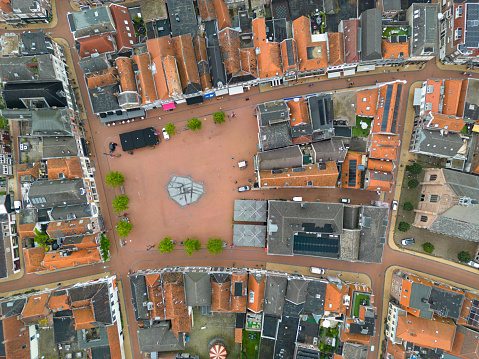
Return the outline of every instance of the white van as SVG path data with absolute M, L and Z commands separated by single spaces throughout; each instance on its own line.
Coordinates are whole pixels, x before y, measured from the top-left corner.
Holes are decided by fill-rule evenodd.
M 294 197 L 293 196 L 292 201 L 302 202 L 303 201 L 302 197 Z
M 321 275 L 325 273 L 325 269 L 316 267 L 310 267 L 310 272 L 312 273 Z

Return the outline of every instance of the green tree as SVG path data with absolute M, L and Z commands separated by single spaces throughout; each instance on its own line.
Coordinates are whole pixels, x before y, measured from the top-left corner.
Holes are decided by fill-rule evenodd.
M 198 118 L 194 117 L 189 120 L 188 121 L 187 126 L 190 130 L 195 131 L 198 129 L 199 131 L 202 127 L 202 122 Z
M 165 253 L 169 253 L 173 251 L 175 245 L 171 239 L 171 237 L 165 237 L 158 245 L 158 249 L 162 254 Z
M 209 238 L 209 239 L 206 245 L 207 251 L 211 254 L 215 254 L 215 255 L 220 253 L 223 252 L 223 248 L 222 246 L 223 244 L 221 239 L 215 238 Z
M 5 117 L 1 116 L 0 117 L 0 129 L 5 129 L 5 130 L 9 129 L 8 121 Z M 4 106 L 0 104 L 0 109 L 3 109 L 4 107 Z
M 219 112 L 215 112 L 213 115 L 214 123 L 217 124 L 224 123 L 225 121 L 225 112 L 221 111 Z
M 458 260 L 463 263 L 466 263 L 472 260 L 472 256 L 470 252 L 466 251 L 462 251 L 458 253 Z
M 34 239 L 35 243 L 37 243 L 38 246 L 44 247 L 47 252 L 48 250 L 48 245 L 52 243 L 55 240 L 52 240 L 49 236 L 49 235 L 44 232 L 40 232 L 39 230 L 35 228 L 34 231 L 34 232 L 36 236 Z
M 419 181 L 416 179 L 410 179 L 408 182 L 408 187 L 411 188 L 415 188 L 419 185 Z
M 176 127 L 173 123 L 169 123 L 165 125 L 165 129 L 168 135 L 175 135 Z
M 405 202 L 403 206 L 403 209 L 406 211 L 410 211 L 414 209 L 413 205 L 409 202 Z
M 117 231 L 120 237 L 128 237 L 128 236 L 131 231 L 133 226 L 130 222 L 123 220 L 122 220 L 118 222 L 115 228 Z
M 107 260 L 109 256 L 110 242 L 108 238 L 102 233 L 101 232 L 100 239 L 100 250 L 102 255 L 103 261 L 106 261 Z
M 435 248 L 433 244 L 428 242 L 427 242 L 422 245 L 423 246 L 423 250 L 427 253 L 431 253 L 433 252 Z
M 112 204 L 114 208 L 114 212 L 119 213 L 119 212 L 127 210 L 129 208 L 128 203 L 129 205 L 129 197 L 126 195 L 120 195 L 115 197 L 112 203 Z
M 398 230 L 403 232 L 407 232 L 410 228 L 410 224 L 406 222 L 403 221 L 398 224 Z
M 124 175 L 117 171 L 110 171 L 106 176 L 106 184 L 111 185 L 109 186 L 114 187 L 121 186 L 125 180 Z
M 416 163 L 412 164 L 414 165 L 408 165 L 406 166 L 406 170 L 413 174 L 417 174 L 421 173 L 421 172 L 423 168 L 420 164 Z
M 185 242 L 184 241 L 184 246 L 187 253 L 190 256 L 195 252 L 199 251 L 201 247 L 201 244 L 198 239 L 194 238 L 193 239 L 187 238 Z

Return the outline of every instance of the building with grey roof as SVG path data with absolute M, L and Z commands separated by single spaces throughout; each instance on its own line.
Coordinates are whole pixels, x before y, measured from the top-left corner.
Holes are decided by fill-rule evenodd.
M 194 4 L 192 0 L 169 0 L 167 6 L 170 23 L 172 37 L 176 37 L 181 35 L 190 34 L 192 39 L 196 37 L 198 33 L 197 22 Z
M 186 304 L 193 307 L 198 306 L 211 306 L 211 282 L 209 273 L 201 272 L 185 272 L 184 277 L 185 282 L 185 286 Z
M 432 129 L 417 127 L 411 139 L 409 152 L 416 153 L 434 157 L 450 159 L 466 160 L 469 144 L 468 137 L 462 135 L 458 133 L 444 131 L 440 131 Z
M 50 136 L 72 136 L 73 134 L 70 117 L 67 110 L 63 108 L 57 109 L 43 108 L 45 109 L 39 109 L 35 111 L 31 111 L 31 129 L 33 135 Z
M 324 308 L 327 286 L 327 282 L 315 281 L 310 281 L 308 285 L 304 310 L 305 313 L 312 314 L 315 318 L 317 323 L 324 313 Z
M 109 7 L 105 6 L 100 6 L 102 7 L 88 8 L 84 9 L 67 14 L 70 30 L 72 33 L 75 40 L 78 39 L 106 33 L 115 32 L 116 30 L 113 18 Z
M 88 90 L 93 112 L 98 115 L 104 114 L 104 116 L 109 115 L 120 114 L 121 116 L 122 110 L 118 101 L 118 95 L 120 92 L 120 87 L 119 83 L 115 83 L 98 88 L 93 88 Z
M 172 330 L 168 322 L 163 322 L 148 328 L 140 328 L 138 331 L 139 348 L 141 353 L 153 353 L 175 351 L 180 351 L 184 350 L 185 341 L 183 332 L 179 332 L 177 338 Z
M 288 281 L 286 295 L 285 299 L 293 303 L 298 304 L 306 302 L 307 293 L 307 289 L 309 281 L 303 279 L 299 279 L 291 278 Z
M 388 224 L 389 209 L 386 207 L 362 206 L 360 212 L 360 219 L 359 221 L 360 225 L 359 248 L 358 259 L 359 261 L 368 262 L 381 263 L 384 246 L 386 241 Z
M 258 120 L 259 126 L 268 126 L 282 122 L 289 122 L 290 112 L 289 108 L 284 100 L 277 100 L 275 101 L 266 102 L 258 104 L 255 110 L 256 115 Z
M 343 140 L 331 139 L 323 141 L 317 142 L 312 143 L 312 151 L 313 159 L 314 163 L 317 163 L 329 161 L 333 161 L 337 163 L 343 163 L 347 154 L 347 149 L 344 145 Z
M 89 218 L 96 215 L 98 210 L 94 204 L 84 204 L 80 205 L 75 205 L 63 207 L 56 207 L 51 210 L 49 214 L 51 219 L 55 221 L 64 221 L 83 218 Z
M 367 359 L 369 346 L 368 345 L 353 343 L 346 342 L 344 343 L 343 344 L 343 356 L 344 358 L 353 359 Z
M 267 278 L 266 283 L 264 301 L 264 314 L 280 317 L 283 313 L 285 297 L 287 286 L 288 281 L 286 277 L 282 277 L 270 275 Z
M 68 104 L 66 94 L 62 82 L 55 80 L 50 81 L 13 82 L 5 82 L 2 92 L 2 96 L 8 109 L 36 109 L 52 107 L 67 107 Z
M 84 186 L 83 179 L 56 179 L 54 180 L 38 180 L 33 183 L 30 188 L 28 194 L 29 201 L 34 207 L 39 209 L 44 208 L 50 208 L 64 206 L 84 204 L 88 203 Z
M 267 207 L 267 201 L 263 200 L 249 200 L 237 199 L 234 203 L 234 221 L 245 222 L 266 222 L 267 216 L 266 217 Z
M 299 146 L 288 146 L 280 149 L 258 152 L 256 156 L 256 160 L 257 166 L 259 171 L 280 169 L 289 168 L 302 167 L 303 163 L 303 155 L 301 151 Z
M 71 157 L 77 156 L 78 152 L 77 144 L 74 137 L 64 136 L 46 136 L 41 139 L 43 151 L 42 152 L 42 159 L 56 158 Z
M 22 55 L 27 56 L 53 53 L 53 50 L 51 42 L 52 40 L 48 37 L 44 31 L 40 31 L 38 32 L 26 32 L 20 33 L 20 38 L 21 42 L 20 47 L 20 51 Z
M 377 8 L 373 8 L 362 12 L 360 16 L 361 36 L 361 61 L 364 62 L 378 60 L 382 60 L 382 50 L 381 46 L 382 36 L 382 17 L 381 10 Z
M 264 126 L 260 127 L 259 132 L 259 146 L 262 151 L 266 151 L 274 149 L 278 149 L 284 147 L 293 145 L 292 139 L 289 122 L 281 122 L 270 126 Z
M 87 75 L 96 72 L 108 69 L 110 67 L 111 67 L 107 60 L 105 55 L 101 55 L 97 57 L 91 57 L 83 58 L 78 61 L 78 64 L 83 71 L 84 75 Z
M 307 99 L 309 114 L 313 132 L 313 141 L 318 141 L 333 137 L 334 133 L 333 121 L 334 115 L 334 106 L 331 94 L 316 94 L 318 95 L 311 96 Z
M 439 21 L 438 16 L 440 9 L 440 3 L 413 3 L 408 9 L 406 13 L 406 18 L 411 28 L 412 32 L 410 39 L 410 61 L 428 61 L 439 54 Z
M 9 318 L 13 316 L 17 316 L 21 314 L 26 303 L 26 298 L 21 298 L 17 299 L 6 301 L 1 302 L 0 307 L 1 305 L 1 313 L 3 318 Z
M 395 11 L 399 11 L 402 10 L 401 5 L 401 1 L 399 0 L 382 0 L 383 6 L 383 12 Z
M 464 103 L 464 110 L 463 117 L 464 121 L 476 123 L 479 119 L 479 79 L 469 78 L 467 84 L 466 97 Z
M 252 247 L 257 247 L 264 248 L 266 240 L 266 225 L 249 225 L 233 224 L 233 245 L 243 247 L 243 246 Z
M 130 283 L 132 294 L 133 304 L 135 315 L 136 321 L 149 320 L 150 315 L 147 307 L 147 303 L 149 300 L 146 284 L 145 277 L 144 275 L 137 275 L 135 276 L 130 276 Z

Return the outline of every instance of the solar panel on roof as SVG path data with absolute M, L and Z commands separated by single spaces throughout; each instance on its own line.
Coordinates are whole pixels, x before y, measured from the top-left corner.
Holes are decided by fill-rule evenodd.
M 357 161 L 358 160 L 350 160 L 349 163 L 348 182 L 348 186 L 350 187 L 354 187 L 356 182 Z
M 393 85 L 388 85 L 387 88 L 386 97 L 384 103 L 384 108 L 381 126 L 381 131 L 383 131 L 383 132 L 387 130 L 388 118 L 390 106 L 390 102 L 393 90 Z

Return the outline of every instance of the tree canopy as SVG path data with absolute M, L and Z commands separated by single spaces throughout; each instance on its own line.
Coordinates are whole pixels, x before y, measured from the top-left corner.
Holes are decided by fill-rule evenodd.
M 100 248 L 103 260 L 104 261 L 106 261 L 108 259 L 109 255 L 110 242 L 108 238 L 102 233 L 101 232 L 100 239 Z
M 117 223 L 116 227 L 115 227 L 120 237 L 128 237 L 128 236 L 131 231 L 133 226 L 130 222 L 123 220 L 122 220 Z
M 49 235 L 44 232 L 40 232 L 39 230 L 35 228 L 34 231 L 34 232 L 36 236 L 34 239 L 35 243 L 40 246 L 45 248 L 46 251 L 48 251 L 48 243 L 49 245 L 52 241 L 52 240 L 49 236 Z
M 408 187 L 411 188 L 415 188 L 419 185 L 419 181 L 416 179 L 410 179 L 408 182 Z
M 467 263 L 472 260 L 472 256 L 470 252 L 466 251 L 462 251 L 458 253 L 458 260 L 463 263 Z
M 403 221 L 398 224 L 398 230 L 403 232 L 407 232 L 410 228 L 410 224 L 406 222 Z
M 405 202 L 403 205 L 403 209 L 406 211 L 410 211 L 414 209 L 413 204 L 412 206 L 411 202 Z
M 423 244 L 423 250 L 427 253 L 431 253 L 433 252 L 435 248 L 433 244 L 428 242 L 427 242 Z
M 128 203 L 129 205 L 129 197 L 126 195 L 120 195 L 115 197 L 112 203 L 112 204 L 116 213 L 127 210 L 129 208 Z
M 213 119 L 215 124 L 225 123 L 225 112 L 221 111 L 219 112 L 215 112 L 213 115 Z
M 198 129 L 198 130 L 202 128 L 202 122 L 198 118 L 194 117 L 189 120 L 188 121 L 187 126 L 190 130 L 195 131 Z
M 209 239 L 206 245 L 207 251 L 212 254 L 216 254 L 215 255 L 220 253 L 223 252 L 222 241 L 221 239 L 215 238 L 209 238 Z
M 185 242 L 184 241 L 184 246 L 187 253 L 190 256 L 195 252 L 199 251 L 201 247 L 201 244 L 198 239 L 194 238 L 193 239 L 187 238 Z
M 413 174 L 417 174 L 421 173 L 421 172 L 423 168 L 419 163 L 415 163 L 412 165 L 408 165 L 406 166 L 406 170 Z
M 117 171 L 110 171 L 106 176 L 106 184 L 111 185 L 109 186 L 114 187 L 121 186 L 125 180 L 124 175 Z
M 169 123 L 165 125 L 165 129 L 168 135 L 175 135 L 176 127 L 173 123 Z
M 160 241 L 158 245 L 158 249 L 162 254 L 165 253 L 169 253 L 173 251 L 175 246 L 172 240 L 171 241 L 171 237 L 166 237 L 161 241 Z

